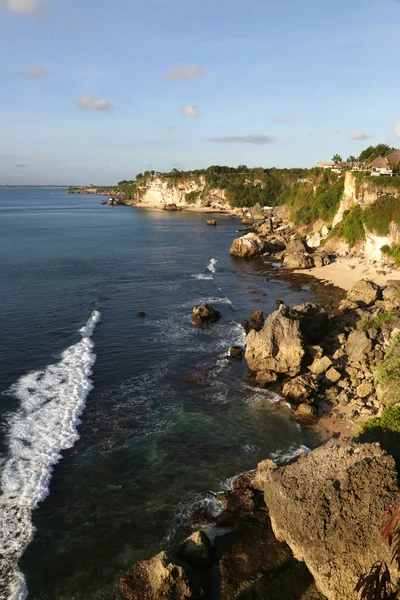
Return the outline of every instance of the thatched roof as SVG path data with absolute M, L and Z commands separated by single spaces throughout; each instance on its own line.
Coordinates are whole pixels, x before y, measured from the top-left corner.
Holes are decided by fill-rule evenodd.
M 387 158 L 383 158 L 382 156 L 378 156 L 369 166 L 370 168 L 383 169 L 390 168 L 389 162 L 388 162 Z
M 396 150 L 386 157 L 388 161 L 392 167 L 398 167 L 400 162 L 400 150 Z

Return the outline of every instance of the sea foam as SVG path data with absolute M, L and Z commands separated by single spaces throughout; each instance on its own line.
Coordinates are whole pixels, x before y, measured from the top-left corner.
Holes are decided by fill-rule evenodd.
M 91 338 L 101 313 L 94 311 L 84 327 L 80 330 L 81 340 L 63 352 L 59 362 L 48 366 L 45 370 L 32 372 L 19 379 L 7 392 L 20 400 L 20 408 L 10 420 L 8 436 L 8 454 L 0 478 L 2 494 L 0 498 L 0 598 L 6 600 L 23 600 L 28 594 L 25 578 L 18 568 L 18 561 L 35 534 L 30 513 L 48 496 L 53 466 L 62 458 L 61 452 L 73 446 L 79 436 L 77 430 L 86 399 L 93 386 L 90 376 L 97 356 L 93 353 L 94 344 Z
M 216 265 L 218 261 L 214 258 L 211 258 L 210 262 L 207 268 L 207 269 L 213 273 L 216 273 Z

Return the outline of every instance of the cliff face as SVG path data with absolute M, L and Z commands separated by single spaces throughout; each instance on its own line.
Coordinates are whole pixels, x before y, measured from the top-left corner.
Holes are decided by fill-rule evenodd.
M 138 187 L 137 197 L 134 202 L 144 204 L 158 208 L 163 208 L 163 206 L 170 204 L 175 204 L 179 207 L 187 207 L 198 208 L 208 206 L 214 206 L 217 208 L 228 208 L 228 203 L 225 196 L 225 191 L 220 189 L 207 189 L 205 178 L 202 176 L 190 179 L 186 179 L 177 183 L 173 183 L 170 179 L 166 179 L 159 177 L 154 177 Z

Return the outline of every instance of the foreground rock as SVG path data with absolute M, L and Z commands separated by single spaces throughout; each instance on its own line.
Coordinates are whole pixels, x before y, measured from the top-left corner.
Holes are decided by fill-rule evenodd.
M 205 303 L 201 305 L 193 308 L 193 312 L 191 320 L 194 324 L 198 326 L 205 325 L 218 321 L 221 317 L 220 312 L 215 309 L 210 305 Z
M 271 372 L 278 373 L 284 373 L 290 376 L 294 376 L 300 374 L 302 359 L 304 355 L 303 340 L 299 320 L 292 317 L 285 305 L 280 305 L 279 309 L 273 313 L 267 318 L 263 327 L 259 332 L 252 330 L 248 336 L 245 356 L 249 367 L 253 371 L 267 374 Z M 264 382 L 268 382 L 268 378 L 263 377 Z
M 375 562 L 386 561 L 390 566 L 392 581 L 396 581 L 400 574 L 391 563 L 391 553 L 388 545 L 382 536 L 382 518 L 386 510 L 398 503 L 397 475 L 393 458 L 389 456 L 376 444 L 358 444 L 352 441 L 335 439 L 289 466 L 279 468 L 270 460 L 260 463 L 252 485 L 263 491 L 276 538 L 289 544 L 297 560 L 304 561 L 314 578 L 318 588 L 330 600 L 359 600 L 360 596 L 354 590 L 359 577 L 367 573 Z
M 260 255 L 264 249 L 264 242 L 259 236 L 254 233 L 249 233 L 243 236 L 234 240 L 230 249 L 230 254 L 234 256 L 245 258 L 249 258 Z

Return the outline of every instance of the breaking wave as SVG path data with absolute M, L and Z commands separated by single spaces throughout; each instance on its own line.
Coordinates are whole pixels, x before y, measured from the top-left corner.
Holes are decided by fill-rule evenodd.
M 7 392 L 20 400 L 20 408 L 10 420 L 8 436 L 8 448 L 9 454 L 0 477 L 2 492 L 0 499 L 0 598 L 6 600 L 23 600 L 28 594 L 25 578 L 18 568 L 18 562 L 34 535 L 31 513 L 48 494 L 53 467 L 61 458 L 61 452 L 73 446 L 79 436 L 77 430 L 87 397 L 93 386 L 90 378 L 96 357 L 93 352 L 94 344 L 91 338 L 100 317 L 99 311 L 94 311 L 85 326 L 80 330 L 81 340 L 63 352 L 59 362 L 48 366 L 45 370 L 32 372 L 20 378 Z
M 211 258 L 210 262 L 207 267 L 208 270 L 213 273 L 216 273 L 216 265 L 218 261 L 214 258 Z

